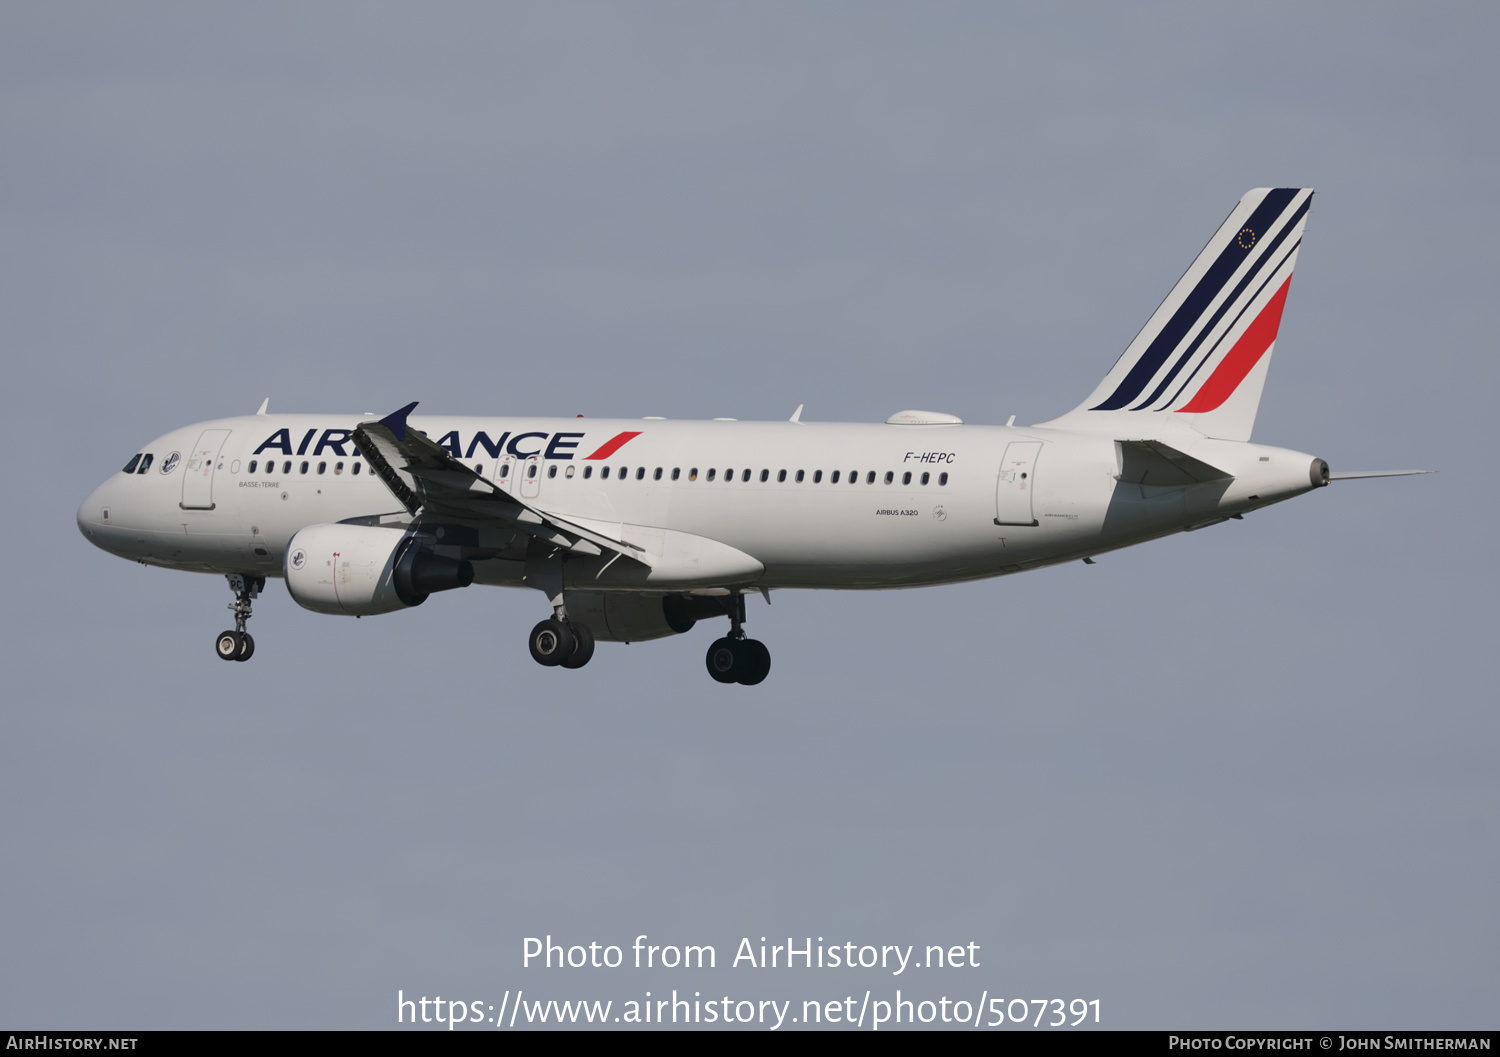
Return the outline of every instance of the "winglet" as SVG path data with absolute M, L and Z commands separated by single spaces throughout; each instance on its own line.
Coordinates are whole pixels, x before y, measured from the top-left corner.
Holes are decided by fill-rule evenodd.
M 799 423 L 801 414 L 805 405 L 799 404 L 795 411 L 793 413 L 789 420 L 790 422 Z
M 419 402 L 414 401 L 380 420 L 379 424 L 388 427 L 398 442 L 404 442 L 406 438 L 407 417 Z
M 256 413 L 257 416 L 265 416 L 268 414 L 269 396 L 263 400 L 263 401 Z

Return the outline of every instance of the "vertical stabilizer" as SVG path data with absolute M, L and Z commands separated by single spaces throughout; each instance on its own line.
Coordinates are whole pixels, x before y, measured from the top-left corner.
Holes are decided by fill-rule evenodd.
M 1090 397 L 1064 417 L 1040 425 L 1115 432 L 1122 436 L 1144 437 L 1190 428 L 1205 436 L 1242 441 L 1250 437 L 1313 193 L 1311 188 L 1262 188 L 1248 191 Z

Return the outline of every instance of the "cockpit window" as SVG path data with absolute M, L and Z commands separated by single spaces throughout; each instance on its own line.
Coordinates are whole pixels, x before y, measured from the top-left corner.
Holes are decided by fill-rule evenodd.
M 145 474 L 152 464 L 153 458 L 153 454 L 147 452 L 142 458 L 142 460 L 136 472 L 138 474 Z
M 126 474 L 134 473 L 142 457 L 141 453 L 136 453 L 124 467 L 122 472 Z

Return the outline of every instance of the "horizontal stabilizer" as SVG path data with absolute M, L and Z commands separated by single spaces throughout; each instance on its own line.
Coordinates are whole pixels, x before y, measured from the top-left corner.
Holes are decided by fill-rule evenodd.
M 1126 483 L 1161 486 L 1183 486 L 1233 478 L 1230 474 L 1157 440 L 1116 440 L 1120 460 L 1119 480 Z
M 1418 475 L 1435 473 L 1437 471 L 1423 470 L 1386 470 L 1384 471 L 1355 471 L 1330 473 L 1330 480 L 1356 479 Z

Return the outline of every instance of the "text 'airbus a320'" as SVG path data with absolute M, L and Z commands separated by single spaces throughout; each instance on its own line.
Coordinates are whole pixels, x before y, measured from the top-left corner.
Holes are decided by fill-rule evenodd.
M 157 566 L 226 575 L 235 595 L 235 627 L 215 640 L 219 657 L 244 662 L 255 650 L 245 624 L 267 577 L 282 577 L 297 604 L 320 613 L 363 617 L 419 606 L 431 595 L 476 584 L 538 588 L 553 611 L 530 632 L 530 652 L 540 664 L 577 669 L 590 661 L 597 641 L 642 641 L 686 632 L 700 619 L 727 618 L 730 630 L 707 649 L 707 671 L 720 683 L 757 684 L 770 672 L 769 651 L 744 633 L 746 595 L 788 588 L 880 589 L 969 581 L 1066 562 L 1224 521 L 1349 477 L 1396 475 L 1414 470 L 1332 475 L 1326 462 L 1309 454 L 1249 442 L 1312 196 L 1311 189 L 1258 189 L 1247 193 L 1089 398 L 1062 417 L 1028 427 L 968 425 L 949 414 L 904 410 L 877 424 L 786 422 L 619 420 L 412 416 L 414 402 L 383 418 L 342 414 L 252 415 L 183 426 L 147 444 L 83 503 L 76 520 L 87 539 L 111 554 Z

